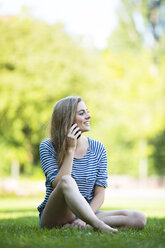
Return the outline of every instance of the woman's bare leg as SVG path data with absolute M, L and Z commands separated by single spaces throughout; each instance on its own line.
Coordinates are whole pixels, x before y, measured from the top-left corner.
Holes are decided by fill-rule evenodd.
M 138 211 L 132 210 L 117 210 L 113 211 L 104 211 L 97 214 L 97 217 L 105 223 L 113 227 L 125 227 L 130 228 L 128 227 L 135 228 L 143 228 L 146 224 L 146 218 L 144 214 Z
M 68 223 L 73 221 L 75 217 L 75 215 L 77 216 L 88 224 L 97 229 L 99 229 L 106 232 L 117 232 L 117 230 L 112 228 L 108 225 L 106 224 L 96 216 L 90 206 L 84 198 L 80 193 L 79 191 L 76 183 L 72 177 L 68 175 L 64 176 L 63 176 L 61 180 L 58 184 L 55 189 L 50 196 L 44 210 L 42 217 L 41 223 L 42 227 L 46 227 L 49 228 L 61 225 L 64 225 Z

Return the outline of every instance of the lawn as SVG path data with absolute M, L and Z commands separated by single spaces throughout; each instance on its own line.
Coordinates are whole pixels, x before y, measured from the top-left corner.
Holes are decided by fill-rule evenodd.
M 132 209 L 138 209 L 144 212 L 147 216 L 147 224 L 144 230 L 122 229 L 119 230 L 118 234 L 108 234 L 97 232 L 90 230 L 86 230 L 64 229 L 66 228 L 47 230 L 40 230 L 38 226 L 38 214 L 36 207 L 42 200 L 38 198 L 0 198 L 0 248 L 16 248 L 21 247 L 32 248 L 36 247 L 49 248 L 80 248 L 93 248 L 147 248 L 165 248 L 165 200 L 159 199 L 160 200 L 148 199 L 116 199 L 106 200 L 103 209 L 105 210 L 110 209 L 110 210 L 123 208 Z

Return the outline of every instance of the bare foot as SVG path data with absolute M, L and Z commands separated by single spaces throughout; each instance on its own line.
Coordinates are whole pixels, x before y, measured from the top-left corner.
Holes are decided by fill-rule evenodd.
M 102 221 L 100 220 L 97 225 L 98 226 L 94 228 L 97 230 L 100 230 L 104 232 L 110 232 L 117 233 L 118 231 L 118 230 L 111 227 L 106 224 Z
M 86 228 L 92 229 L 93 228 L 96 230 L 98 230 L 109 233 L 110 232 L 117 233 L 118 231 L 118 230 L 111 227 L 104 223 L 103 221 L 99 220 L 95 226 L 94 224 L 92 228 L 92 226 L 88 224 L 84 227 L 83 226 L 84 230 Z M 70 228 L 77 228 L 77 226 L 72 226 L 74 225 L 68 223 L 64 225 L 63 226 L 63 227 Z

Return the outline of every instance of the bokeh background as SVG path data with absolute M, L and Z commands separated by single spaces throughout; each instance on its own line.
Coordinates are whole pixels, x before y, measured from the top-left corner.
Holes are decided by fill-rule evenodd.
M 154 189 L 165 190 L 165 0 L 133 0 L 127 1 L 123 0 L 113 1 L 103 0 L 77 1 L 53 1 L 0 0 L 0 159 L 0 195 L 12 194 L 23 195 L 44 193 L 44 176 L 40 165 L 38 148 L 42 140 L 49 136 L 49 123 L 54 104 L 60 99 L 69 95 L 79 95 L 83 97 L 92 116 L 91 123 L 91 131 L 87 135 L 104 143 L 108 157 L 108 169 L 110 177 L 109 181 L 112 188 L 117 189 L 124 188 L 131 189 L 140 187 L 142 195 L 143 188 Z

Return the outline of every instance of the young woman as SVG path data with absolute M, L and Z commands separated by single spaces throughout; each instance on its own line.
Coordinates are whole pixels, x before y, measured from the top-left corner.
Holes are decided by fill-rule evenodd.
M 61 226 L 70 227 L 84 227 L 88 226 L 107 232 L 117 232 L 116 227 L 128 227 L 143 228 L 146 223 L 146 217 L 140 212 L 132 210 L 101 211 L 99 210 L 104 200 L 105 189 L 107 186 L 107 158 L 105 148 L 101 142 L 86 137 L 81 134 L 90 130 L 90 120 L 91 116 L 88 111 L 84 101 L 80 97 L 70 96 L 61 100 L 56 103 L 52 114 L 51 123 L 51 137 L 42 142 L 40 146 L 40 157 L 41 163 L 46 179 L 46 195 L 44 200 L 38 207 L 40 219 L 40 228 L 49 228 Z

